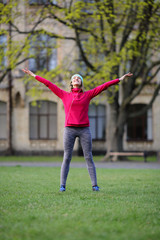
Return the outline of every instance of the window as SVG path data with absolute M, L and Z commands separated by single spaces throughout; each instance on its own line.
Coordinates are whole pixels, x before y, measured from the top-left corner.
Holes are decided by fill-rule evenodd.
M 32 106 L 30 103 L 30 139 L 56 139 L 57 137 L 57 104 L 53 102 L 47 101 L 37 101 L 37 102 L 36 106 Z
M 99 105 L 91 104 L 89 107 L 89 113 L 90 127 L 92 135 L 92 139 L 95 140 L 105 140 L 105 136 L 106 122 L 106 109 L 105 105 Z
M 0 3 L 7 4 L 7 0 L 0 0 Z
M 153 139 L 152 132 L 152 109 L 148 109 L 147 114 L 147 140 L 152 140 Z
M 134 140 L 132 141 L 139 140 L 152 140 L 152 111 L 150 108 L 148 111 L 140 116 L 131 118 L 130 117 L 127 123 L 127 140 Z M 131 112 L 134 112 L 138 111 L 144 107 L 146 105 L 142 104 L 134 104 L 130 107 L 129 111 Z
M 7 104 L 5 102 L 1 102 L 0 100 L 0 139 L 7 139 Z
M 4 70 L 2 69 L 7 66 L 6 49 L 7 51 L 7 36 L 5 35 L 0 35 L 0 70 Z
M 35 72 L 38 70 L 42 70 L 47 69 L 45 70 L 49 71 L 57 66 L 57 54 L 56 43 L 55 39 L 48 36 L 49 35 L 44 35 L 43 34 L 36 36 L 32 36 L 31 40 L 31 44 L 30 53 L 33 58 L 29 59 L 29 69 L 34 72 Z
M 50 4 L 51 3 L 55 4 L 58 2 L 55 0 L 29 0 L 29 4 L 31 5 L 35 5 L 33 4 L 37 5 Z

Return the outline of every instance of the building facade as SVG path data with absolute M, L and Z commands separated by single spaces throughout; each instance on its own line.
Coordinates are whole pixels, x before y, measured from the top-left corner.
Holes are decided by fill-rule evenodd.
M 13 154 L 51 154 L 55 155 L 63 153 L 63 135 L 65 114 L 63 105 L 60 99 L 44 86 L 40 85 L 36 85 L 40 93 L 33 97 L 27 94 L 28 90 L 37 83 L 35 79 L 29 84 L 24 84 L 25 77 L 21 69 L 26 67 L 35 72 L 44 69 L 50 71 L 55 68 L 64 60 L 70 69 L 71 62 L 67 59 L 74 59 L 77 53 L 77 49 L 73 41 L 68 40 L 59 40 L 49 37 L 43 33 L 38 35 L 38 39 L 30 40 L 30 53 L 34 56 L 19 65 L 12 71 L 12 83 L 10 88 L 8 76 L 0 84 L 0 154 L 6 154 L 11 146 Z M 160 145 L 160 109 L 159 105 L 160 99 L 160 92 L 151 109 L 141 116 L 136 118 L 133 118 L 127 122 L 123 139 L 124 150 L 129 151 L 159 151 Z M 93 141 L 93 152 L 103 155 L 107 151 L 106 147 L 107 139 L 107 105 L 104 98 L 100 98 L 97 105 L 91 101 L 89 112 L 90 125 Z M 34 13 L 39 8 L 38 4 L 42 1 L 37 1 L 37 5 L 33 5 L 36 1 L 29 1 L 27 8 L 23 3 L 19 6 L 24 17 L 16 22 L 19 29 L 26 30 L 32 28 L 32 23 L 28 23 L 25 16 L 29 13 L 34 15 Z M 145 88 L 139 97 L 134 100 L 130 111 L 139 109 L 143 105 L 148 104 L 153 94 L 154 89 L 154 85 Z M 7 47 L 7 35 L 3 34 L 0 37 L 0 43 L 5 53 Z M 60 27 L 55 22 L 54 27 L 58 33 L 67 35 L 69 30 Z M 42 23 L 44 29 L 50 30 L 53 26 L 53 21 L 47 20 Z M 24 34 L 13 34 L 12 39 L 15 41 L 23 40 Z M 67 91 L 70 79 L 68 79 L 68 84 L 64 84 L 63 77 L 60 79 L 61 87 Z M 76 154 L 80 153 L 80 146 L 77 138 L 74 150 Z M 7 58 L 4 53 L 1 65 L 7 67 Z M 9 115 L 9 104 L 11 100 L 12 108 Z M 9 128 L 9 119 L 11 119 L 11 128 Z M 58 85 L 59 80 L 54 79 Z M 54 44 L 59 46 L 54 48 Z M 0 27 L 5 29 L 5 26 Z

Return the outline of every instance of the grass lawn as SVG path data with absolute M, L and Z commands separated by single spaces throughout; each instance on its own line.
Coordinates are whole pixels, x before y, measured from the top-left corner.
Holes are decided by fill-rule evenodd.
M 31 162 L 62 162 L 63 158 L 63 156 L 0 156 L 0 161 L 8 161 Z M 132 161 L 144 162 L 144 158 L 142 157 L 129 157 L 129 160 Z M 84 161 L 84 157 L 73 156 L 71 161 L 78 162 Z M 147 159 L 148 162 L 153 162 L 157 161 L 156 156 L 149 156 Z M 94 161 L 96 162 L 101 161 L 104 156 L 93 156 Z
M 0 167 L 0 174 L 1 187 L 0 200 L 0 207 L 1 211 L 0 224 L 0 239 L 5 240 L 101 240 L 156 240 L 160 239 L 160 170 L 106 169 L 97 169 L 98 181 L 101 188 L 101 192 L 92 192 L 89 176 L 86 169 L 71 168 L 67 183 L 67 192 L 59 193 L 59 182 L 60 168 L 24 167 Z

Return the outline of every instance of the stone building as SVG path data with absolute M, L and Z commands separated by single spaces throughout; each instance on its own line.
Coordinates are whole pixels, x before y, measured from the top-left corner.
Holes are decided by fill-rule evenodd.
M 68 64 L 68 59 L 74 58 L 77 52 L 77 49 L 74 43 L 69 40 L 57 40 L 60 47 L 53 49 L 50 59 L 45 51 L 42 48 L 40 53 L 43 54 L 43 60 L 40 56 L 36 56 L 36 43 L 31 44 L 30 52 L 31 51 L 35 52 L 35 58 L 30 59 L 15 68 L 12 72 L 12 94 L 11 98 L 13 107 L 11 117 L 11 143 L 9 142 L 8 125 L 8 106 L 10 100 L 8 78 L 7 76 L 0 85 L 0 154 L 6 153 L 10 143 L 15 154 L 62 154 L 63 150 L 64 109 L 63 105 L 60 99 L 56 96 L 46 87 L 37 85 L 37 88 L 43 89 L 42 94 L 38 95 L 36 99 L 26 94 L 29 85 L 25 85 L 23 80 L 24 76 L 21 69 L 26 67 L 35 72 L 37 69 L 45 67 L 48 70 L 52 69 L 58 65 L 64 58 Z M 127 151 L 159 151 L 160 147 L 160 109 L 159 105 L 160 99 L 160 94 L 159 94 L 152 107 L 148 112 L 139 117 L 131 119 L 127 124 L 123 140 L 124 144 L 124 149 Z M 93 141 L 93 152 L 103 154 L 106 152 L 106 146 L 107 138 L 106 134 L 107 118 L 107 106 L 103 97 L 98 104 L 91 103 L 89 111 L 89 115 Z M 25 16 L 30 11 L 33 15 L 39 6 L 31 4 L 37 0 L 30 1 L 27 8 L 23 3 L 19 6 L 24 17 L 19 20 L 17 18 L 17 26 L 24 31 L 31 27 L 31 23 L 27 23 Z M 133 100 L 133 108 L 138 110 L 143 104 L 148 104 L 153 94 L 154 86 L 148 86 L 143 91 L 140 96 Z M 43 34 L 38 38 L 47 42 L 46 49 L 50 48 L 50 42 L 53 46 L 53 40 Z M 42 23 L 43 27 L 49 29 L 54 26 L 52 21 L 52 25 L 48 19 Z M 58 24 L 55 24 L 56 31 L 62 34 L 67 34 L 67 29 L 59 28 Z M 0 44 L 6 45 L 7 40 L 7 36 L 4 34 L 0 36 Z M 23 39 L 24 35 L 20 34 L 13 35 L 13 39 L 17 41 Z M 79 143 L 77 139 L 74 150 L 77 154 L 80 150 Z M 2 64 L 5 65 L 7 60 L 4 57 Z M 32 87 L 37 81 L 33 79 Z M 67 84 L 62 87 L 67 90 Z M 36 100 L 37 104 L 36 105 L 32 104 Z M 2 28 L 5 26 L 0 26 Z

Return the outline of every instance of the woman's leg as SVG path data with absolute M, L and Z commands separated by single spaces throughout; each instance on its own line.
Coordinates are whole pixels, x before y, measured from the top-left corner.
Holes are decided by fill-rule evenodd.
M 91 178 L 92 186 L 96 186 L 97 184 L 96 170 L 95 165 L 93 160 L 92 151 L 92 141 L 90 129 L 89 127 L 85 127 L 81 132 L 80 130 L 80 134 L 79 136 L 80 140 L 84 155 L 84 157 L 87 163 L 87 166 L 90 177 Z
M 61 185 L 66 185 L 67 175 L 68 177 L 69 168 L 72 156 L 72 153 L 75 141 L 76 136 L 75 133 L 74 129 L 69 127 L 65 127 L 63 139 L 64 147 L 64 152 L 63 161 L 61 167 L 61 176 L 60 181 Z

